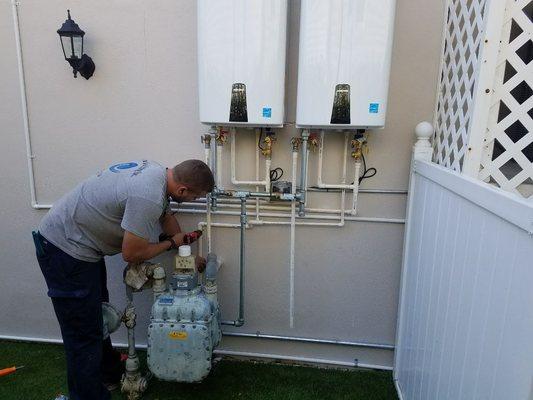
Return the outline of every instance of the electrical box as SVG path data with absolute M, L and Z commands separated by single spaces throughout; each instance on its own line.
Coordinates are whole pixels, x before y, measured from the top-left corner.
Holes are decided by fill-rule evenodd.
M 301 0 L 297 107 L 296 126 L 301 127 L 312 127 L 326 129 L 380 128 L 385 125 L 395 10 L 395 0 Z
M 200 121 L 204 124 L 234 126 L 282 126 L 284 121 L 284 95 L 286 60 L 287 0 L 198 0 L 198 60 Z

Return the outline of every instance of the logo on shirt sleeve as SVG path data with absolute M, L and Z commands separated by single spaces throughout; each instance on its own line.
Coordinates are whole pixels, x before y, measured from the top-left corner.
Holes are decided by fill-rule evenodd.
M 134 162 L 129 162 L 127 163 L 121 163 L 113 165 L 109 168 L 110 171 L 114 173 L 119 173 L 124 170 L 126 170 L 137 167 L 138 165 L 138 163 Z

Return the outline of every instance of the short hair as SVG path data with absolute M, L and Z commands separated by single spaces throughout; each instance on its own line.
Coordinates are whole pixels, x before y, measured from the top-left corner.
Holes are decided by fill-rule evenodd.
M 174 180 L 178 183 L 185 184 L 188 188 L 197 192 L 211 192 L 215 185 L 213 174 L 208 165 L 202 161 L 194 159 L 190 159 L 182 162 L 174 167 L 172 170 Z

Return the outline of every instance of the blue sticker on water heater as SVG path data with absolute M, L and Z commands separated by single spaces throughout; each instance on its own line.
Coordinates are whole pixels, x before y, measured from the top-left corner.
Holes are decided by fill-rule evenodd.
M 263 107 L 262 112 L 262 116 L 265 118 L 271 118 L 272 113 L 272 109 L 269 107 Z
M 379 103 L 370 103 L 369 108 L 369 113 L 379 113 Z

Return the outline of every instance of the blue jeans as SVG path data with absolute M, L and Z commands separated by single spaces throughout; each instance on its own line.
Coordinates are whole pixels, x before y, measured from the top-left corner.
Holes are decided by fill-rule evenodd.
M 51 299 L 61 330 L 67 361 L 67 375 L 70 400 L 107 400 L 112 397 L 102 382 L 115 382 L 120 379 L 121 371 L 120 354 L 113 350 L 110 339 L 103 340 L 102 308 L 101 303 L 109 300 L 106 281 L 106 269 L 104 260 L 96 262 L 86 262 L 72 257 L 54 245 L 37 232 L 34 237 L 38 262 L 48 287 L 48 295 Z

